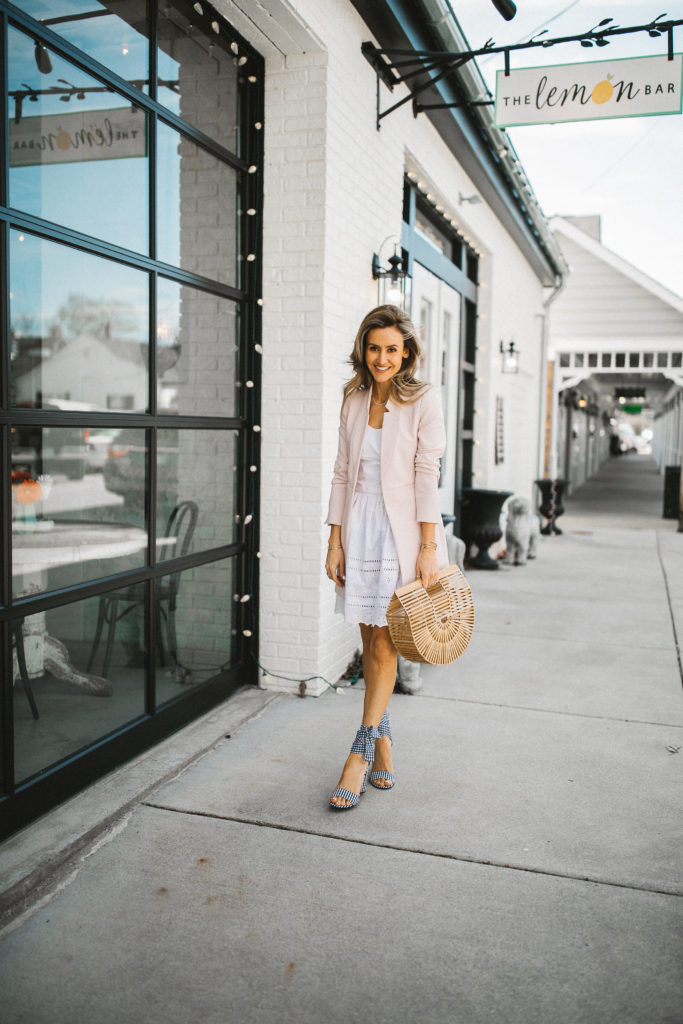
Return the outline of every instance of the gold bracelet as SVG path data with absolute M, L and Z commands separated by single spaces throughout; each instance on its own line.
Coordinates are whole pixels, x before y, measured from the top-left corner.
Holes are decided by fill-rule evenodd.
M 332 546 L 328 545 L 328 551 L 341 550 L 342 550 L 342 547 L 340 546 Z
M 422 549 L 431 549 L 429 548 L 436 550 L 437 548 L 437 544 L 434 540 L 429 542 L 423 542 L 421 546 Z

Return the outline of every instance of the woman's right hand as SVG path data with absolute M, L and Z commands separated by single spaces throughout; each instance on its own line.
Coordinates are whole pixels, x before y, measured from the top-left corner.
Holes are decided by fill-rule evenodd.
M 328 549 L 327 557 L 325 567 L 326 574 L 337 585 L 343 588 L 345 580 L 345 560 L 343 551 L 341 547 L 333 549 Z

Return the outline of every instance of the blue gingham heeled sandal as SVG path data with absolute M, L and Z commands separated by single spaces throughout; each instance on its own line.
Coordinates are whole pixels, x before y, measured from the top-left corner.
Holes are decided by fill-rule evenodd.
M 386 770 L 374 770 L 369 773 L 368 781 L 374 788 L 382 790 L 388 790 L 394 787 L 395 781 L 395 777 L 394 773 Z M 388 737 L 393 745 L 393 740 L 390 727 L 389 717 L 386 710 L 379 725 L 379 735 Z M 389 785 L 378 785 L 376 781 L 382 779 L 387 781 Z
M 357 805 L 359 798 L 366 790 L 366 780 L 370 766 L 374 760 L 374 748 L 375 740 L 380 736 L 380 732 L 376 727 L 361 725 L 353 742 L 350 752 L 360 754 L 367 763 L 359 795 L 341 786 L 336 788 L 331 795 L 330 802 L 330 807 L 336 810 L 347 810 Z M 341 797 L 349 802 L 345 804 L 337 804 L 332 802 L 332 797 Z

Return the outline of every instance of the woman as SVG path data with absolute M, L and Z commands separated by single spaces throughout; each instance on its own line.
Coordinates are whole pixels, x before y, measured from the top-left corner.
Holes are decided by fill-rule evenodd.
M 387 628 L 386 610 L 395 589 L 420 577 L 426 587 L 435 582 L 439 568 L 448 565 L 445 534 L 439 510 L 438 485 L 440 460 L 445 444 L 445 430 L 438 391 L 414 377 L 420 354 L 417 332 L 408 316 L 397 306 L 383 304 L 366 315 L 358 330 L 350 360 L 355 376 L 345 385 L 340 422 L 338 455 L 335 463 L 327 523 L 331 525 L 325 569 L 337 588 L 337 608 L 348 621 L 360 624 L 365 688 L 363 719 L 329 805 L 342 811 L 356 805 L 367 781 L 380 790 L 394 786 L 391 733 L 387 707 L 395 682 L 398 659 Z

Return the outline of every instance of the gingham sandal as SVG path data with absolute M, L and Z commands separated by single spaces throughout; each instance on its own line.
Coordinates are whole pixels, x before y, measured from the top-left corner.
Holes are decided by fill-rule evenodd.
M 386 770 L 374 770 L 369 773 L 368 780 L 373 787 L 382 790 L 388 790 L 394 787 L 395 781 L 395 777 L 394 773 Z M 387 736 L 390 740 L 393 747 L 393 740 L 390 727 L 389 717 L 386 710 L 379 725 L 379 732 L 380 736 Z M 377 785 L 375 780 L 385 779 L 391 784 L 387 785 Z
M 374 748 L 375 740 L 381 735 L 377 727 L 361 725 L 353 742 L 350 752 L 360 754 L 367 763 L 359 795 L 343 787 L 337 787 L 331 795 L 329 806 L 334 810 L 347 810 L 357 805 L 359 798 L 366 790 L 366 780 L 370 766 L 374 760 Z M 332 802 L 332 797 L 341 797 L 349 802 L 345 804 L 337 804 Z

